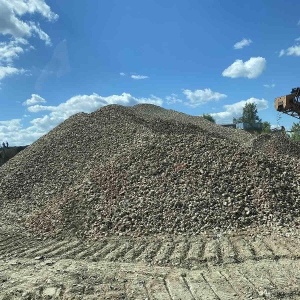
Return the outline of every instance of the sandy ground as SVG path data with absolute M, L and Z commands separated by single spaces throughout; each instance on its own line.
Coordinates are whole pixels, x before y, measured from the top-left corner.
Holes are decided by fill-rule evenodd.
M 169 237 L 164 236 L 147 238 L 112 237 L 102 238 L 96 241 L 88 241 L 64 238 L 48 239 L 33 238 L 25 234 L 13 232 L 7 230 L 0 230 L 0 299 L 195 299 L 300 299 L 300 240 L 298 234 L 277 234 L 273 233 L 203 236 L 188 237 L 184 236 Z

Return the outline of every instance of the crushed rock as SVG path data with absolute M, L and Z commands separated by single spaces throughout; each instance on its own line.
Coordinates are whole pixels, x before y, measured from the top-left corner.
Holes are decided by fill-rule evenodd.
M 299 145 L 283 136 L 255 136 L 243 131 L 219 126 L 199 117 L 194 117 L 148 104 L 132 106 L 108 105 L 91 114 L 78 114 L 71 117 L 17 155 L 0 168 L 2 175 L 0 182 L 0 211 L 4 222 L 11 224 L 16 223 L 34 232 L 42 234 L 70 234 L 82 237 L 96 237 L 106 235 L 132 235 L 137 236 L 166 233 L 173 234 L 197 234 L 207 230 L 236 230 L 260 226 L 298 227 L 300 218 L 299 163 L 296 155 L 300 149 Z

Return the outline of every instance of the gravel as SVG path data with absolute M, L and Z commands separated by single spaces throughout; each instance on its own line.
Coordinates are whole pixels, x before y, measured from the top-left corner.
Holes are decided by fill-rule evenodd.
M 293 142 L 283 135 L 262 135 L 257 137 L 238 129 L 224 128 L 199 117 L 195 117 L 149 104 L 142 104 L 131 107 L 108 105 L 91 114 L 80 113 L 71 117 L 17 155 L 1 167 L 0 192 L 0 212 L 4 223 L 18 225 L 38 234 L 65 234 L 93 238 L 105 235 L 131 235 L 136 236 L 166 233 L 173 234 L 196 234 L 206 231 L 239 230 L 261 226 L 270 227 L 299 227 L 300 216 L 299 171 L 299 143 Z

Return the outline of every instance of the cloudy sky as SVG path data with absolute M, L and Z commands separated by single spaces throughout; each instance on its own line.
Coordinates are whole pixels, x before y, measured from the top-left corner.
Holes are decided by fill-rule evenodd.
M 246 102 L 256 102 L 260 118 L 274 125 L 283 125 L 290 128 L 297 119 L 284 115 L 278 121 L 278 115 L 274 108 L 274 98 L 289 93 L 292 88 L 300 85 L 300 4 L 299 0 L 254 0 L 250 1 L 218 0 L 147 0 L 71 1 L 41 0 L 0 0 L 0 142 L 8 141 L 10 145 L 25 145 L 33 142 L 70 116 L 78 112 L 90 112 L 109 104 L 134 105 L 138 103 L 149 103 L 193 115 L 212 114 L 219 124 L 230 123 L 234 117 L 239 117 Z

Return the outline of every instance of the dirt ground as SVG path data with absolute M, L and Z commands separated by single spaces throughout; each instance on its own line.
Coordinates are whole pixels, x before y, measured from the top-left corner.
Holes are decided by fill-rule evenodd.
M 0 299 L 169 299 L 300 299 L 300 243 L 299 234 L 287 232 L 279 234 L 270 232 L 230 234 L 226 235 L 176 236 L 160 236 L 144 238 L 118 237 L 104 237 L 96 241 L 61 238 L 40 238 L 2 228 L 0 232 Z

